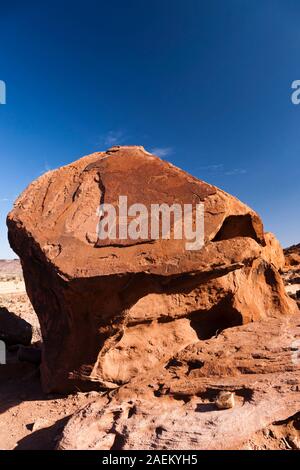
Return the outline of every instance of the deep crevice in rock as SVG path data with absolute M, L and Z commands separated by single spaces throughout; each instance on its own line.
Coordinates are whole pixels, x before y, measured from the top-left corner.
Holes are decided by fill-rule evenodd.
M 200 369 L 204 366 L 204 362 L 202 361 L 196 360 L 192 360 L 187 362 L 188 368 L 187 376 L 188 375 L 189 375 L 192 370 L 195 370 Z
M 200 340 L 206 340 L 218 335 L 222 331 L 227 328 L 238 326 L 243 324 L 243 318 L 239 311 L 232 306 L 232 296 L 227 296 L 209 310 L 204 312 L 200 311 L 193 312 L 189 317 L 191 321 L 191 326 L 195 331 Z

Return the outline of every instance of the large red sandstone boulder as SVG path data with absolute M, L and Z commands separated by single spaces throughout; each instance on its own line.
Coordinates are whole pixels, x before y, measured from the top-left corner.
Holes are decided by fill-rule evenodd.
M 7 220 L 10 244 L 21 259 L 27 291 L 40 321 L 44 344 L 41 370 L 43 386 L 48 391 L 66 391 L 101 387 L 114 388 L 141 373 L 145 373 L 158 364 L 166 362 L 179 350 L 200 339 L 207 339 L 225 328 L 268 317 L 275 317 L 295 312 L 295 303 L 286 296 L 278 270 L 280 266 L 280 249 L 273 239 L 265 237 L 261 220 L 255 212 L 235 198 L 215 187 L 197 179 L 168 163 L 148 153 L 141 147 L 114 147 L 106 152 L 92 154 L 64 167 L 47 173 L 31 184 L 18 199 Z M 203 247 L 193 251 L 186 249 L 186 238 L 175 240 L 172 235 L 176 229 L 172 221 L 169 239 L 152 239 L 150 231 L 144 239 L 133 239 L 100 240 L 97 234 L 100 203 L 109 203 L 116 206 L 120 195 L 127 195 L 128 205 L 136 203 L 144 204 L 150 210 L 152 204 L 204 204 L 205 226 Z

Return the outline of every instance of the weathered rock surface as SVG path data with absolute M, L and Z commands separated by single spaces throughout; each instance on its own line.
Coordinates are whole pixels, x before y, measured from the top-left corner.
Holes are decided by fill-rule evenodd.
M 27 291 L 41 324 L 43 347 L 41 373 L 44 390 L 65 392 L 77 389 L 114 388 L 129 381 L 135 376 L 148 373 L 157 365 L 167 362 L 176 352 L 201 339 L 209 338 L 225 328 L 265 318 L 277 317 L 296 312 L 296 305 L 286 294 L 278 271 L 282 262 L 281 249 L 271 235 L 265 236 L 262 223 L 257 214 L 241 202 L 217 188 L 197 179 L 145 151 L 142 147 L 114 147 L 106 152 L 89 155 L 67 166 L 47 173 L 31 184 L 16 202 L 13 210 L 8 216 L 9 239 L 12 247 L 21 259 Z M 127 196 L 129 205 L 142 202 L 149 209 L 151 204 L 196 203 L 202 200 L 205 211 L 205 245 L 201 250 L 187 251 L 185 245 L 187 240 L 162 239 L 152 240 L 150 234 L 146 240 L 116 240 L 106 243 L 97 238 L 98 208 L 101 202 L 116 205 L 121 194 Z
M 254 434 L 239 450 L 300 450 L 300 411 L 294 415 L 284 420 L 277 421 L 260 431 Z
M 292 266 L 298 267 L 300 264 L 300 244 L 297 244 L 285 249 L 284 248 L 284 253 L 287 267 L 294 267 Z
M 266 232 L 265 235 L 266 246 L 263 255 L 267 262 L 274 265 L 280 271 L 284 269 L 285 265 L 286 262 L 284 253 L 282 248 L 279 242 L 273 234 L 269 232 Z
M 137 377 L 128 384 L 99 398 L 89 405 L 73 415 L 64 430 L 58 445 L 58 449 L 175 449 L 233 449 L 240 448 L 258 433 L 264 430 L 273 423 L 277 423 L 295 415 L 300 409 L 300 314 L 280 319 L 269 319 L 226 330 L 216 337 L 205 341 L 200 341 L 183 349 L 165 365 L 152 371 L 147 378 Z M 228 391 L 235 395 L 234 406 L 228 409 L 219 410 L 217 400 L 221 391 Z M 300 437 L 294 429 L 293 440 L 295 447 Z
M 291 297 L 296 300 L 300 309 L 300 244 L 289 247 L 284 250 L 285 258 L 285 266 L 283 270 L 283 276 L 286 287 L 286 290 Z

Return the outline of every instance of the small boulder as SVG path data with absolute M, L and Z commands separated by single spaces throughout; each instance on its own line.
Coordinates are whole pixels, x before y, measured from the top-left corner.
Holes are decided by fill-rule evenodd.
M 19 344 L 24 345 L 28 345 L 31 343 L 32 335 L 32 326 L 27 322 L 23 319 L 19 317 L 2 306 L 0 309 L 0 340 L 4 341 L 7 347 L 8 346 Z
M 218 395 L 215 403 L 218 409 L 222 410 L 227 409 L 233 408 L 235 404 L 235 396 L 233 392 L 227 391 L 220 391 Z

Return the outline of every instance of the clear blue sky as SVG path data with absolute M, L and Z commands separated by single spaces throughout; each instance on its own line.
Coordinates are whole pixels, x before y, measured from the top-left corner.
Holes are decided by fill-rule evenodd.
M 0 78 L 7 84 L 7 105 L 0 105 L 0 258 L 12 256 L 6 240 L 5 218 L 15 198 L 29 182 L 44 172 L 72 161 L 83 155 L 117 144 L 137 144 L 158 152 L 168 160 L 197 176 L 235 195 L 258 211 L 263 218 L 267 230 L 274 231 L 284 246 L 300 241 L 299 197 L 300 191 L 300 106 L 291 104 L 291 82 L 300 78 L 300 2 L 296 0 L 139 0 L 30 1 L 1 2 L 0 21 Z

